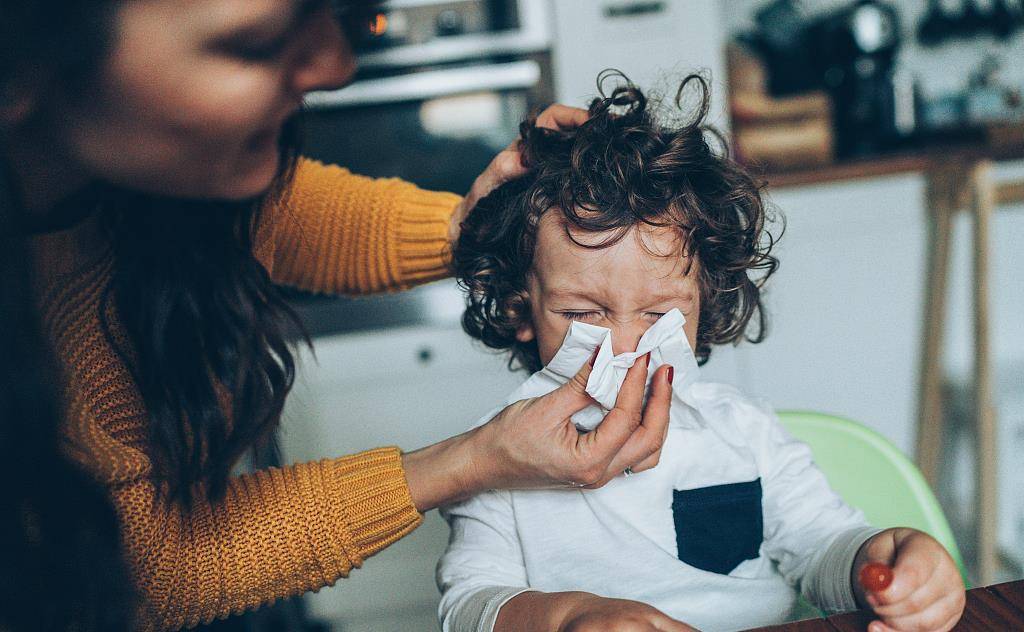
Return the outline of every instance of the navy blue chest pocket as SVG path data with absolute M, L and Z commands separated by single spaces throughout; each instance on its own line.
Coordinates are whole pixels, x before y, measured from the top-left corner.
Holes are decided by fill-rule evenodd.
M 760 478 L 752 481 L 720 485 L 674 492 L 672 506 L 679 559 L 696 568 L 720 574 L 728 574 L 744 561 L 757 558 L 763 537 L 762 490 Z

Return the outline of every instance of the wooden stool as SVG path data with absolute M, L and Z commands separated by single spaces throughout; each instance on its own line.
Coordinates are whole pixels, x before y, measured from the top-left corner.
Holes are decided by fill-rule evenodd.
M 993 401 L 993 373 L 990 339 L 989 281 L 991 216 L 998 206 L 1024 202 L 1024 182 L 996 183 L 992 174 L 992 162 L 987 159 L 961 159 L 937 163 L 926 171 L 926 205 L 929 215 L 928 270 L 918 427 L 917 458 L 919 466 L 930 484 L 935 487 L 938 477 L 944 431 L 945 411 L 942 394 L 944 332 L 947 310 L 946 298 L 953 214 L 968 207 L 974 218 L 973 245 L 973 327 L 975 387 L 974 415 L 977 437 L 975 453 L 976 467 L 978 538 L 977 543 L 979 580 L 981 584 L 993 583 L 999 564 L 997 540 L 998 496 L 996 416 Z

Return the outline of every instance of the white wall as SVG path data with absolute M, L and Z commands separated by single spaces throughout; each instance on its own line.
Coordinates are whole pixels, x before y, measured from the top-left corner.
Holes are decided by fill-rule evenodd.
M 672 100 L 683 77 L 695 71 L 706 71 L 712 80 L 714 97 L 710 122 L 724 130 L 728 125 L 725 94 L 724 32 L 720 27 L 719 11 L 723 3 L 712 0 L 671 0 L 661 3 L 643 3 L 632 0 L 552 0 L 554 16 L 552 63 L 555 79 L 555 94 L 558 101 L 585 107 L 596 94 L 596 77 L 603 69 L 612 68 L 622 71 L 636 84 L 653 96 L 659 93 Z M 662 6 L 661 11 L 635 16 L 608 17 L 608 10 L 644 4 Z
M 853 183 L 785 190 L 774 194 L 771 201 L 785 214 L 788 226 L 777 251 L 782 267 L 770 285 L 767 299 L 772 328 L 765 344 L 743 347 L 743 386 L 750 392 L 767 398 L 779 408 L 815 409 L 848 416 L 877 428 L 906 450 L 910 445 L 915 404 L 924 253 L 925 228 L 920 202 L 922 185 L 917 178 L 887 178 L 873 181 L 869 186 Z

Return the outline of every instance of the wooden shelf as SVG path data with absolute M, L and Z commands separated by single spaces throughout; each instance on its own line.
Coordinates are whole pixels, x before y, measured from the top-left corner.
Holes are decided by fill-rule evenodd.
M 916 150 L 799 169 L 774 171 L 766 167 L 754 165 L 750 167 L 754 174 L 762 177 L 772 189 L 821 184 L 921 172 L 944 165 L 986 158 L 998 161 L 1024 159 L 1024 145 L 994 146 L 978 143 L 933 144 Z

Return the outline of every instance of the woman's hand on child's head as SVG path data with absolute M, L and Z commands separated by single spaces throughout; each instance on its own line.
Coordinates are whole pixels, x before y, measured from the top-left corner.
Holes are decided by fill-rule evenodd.
M 502 184 L 525 175 L 526 169 L 523 164 L 519 148 L 519 141 L 516 140 L 498 154 L 491 162 L 482 174 L 478 176 L 468 192 L 453 214 L 449 229 L 449 243 L 454 247 L 461 231 L 461 223 L 475 206 L 477 202 Z M 554 103 L 537 116 L 536 126 L 559 130 L 567 130 L 575 128 L 586 122 L 589 114 L 586 110 Z
M 896 528 L 884 531 L 874 536 L 863 545 L 857 555 L 852 570 L 855 594 L 859 603 L 870 607 L 880 619 L 870 624 L 868 632 L 943 632 L 952 629 L 963 613 L 966 599 L 964 585 L 957 566 L 947 551 L 932 537 L 922 532 L 907 528 Z M 867 592 L 858 580 L 862 568 L 869 563 L 882 563 L 892 568 L 893 577 L 888 587 L 877 592 Z
M 670 366 L 661 366 L 652 380 L 650 395 L 645 406 L 643 401 L 648 363 L 638 360 L 627 374 L 619 393 L 616 404 L 596 430 L 581 435 L 571 420 L 573 414 L 595 403 L 585 390 L 591 367 L 587 364 L 566 384 L 545 396 L 518 402 L 507 407 L 488 423 L 473 432 L 477 478 L 474 485 L 478 490 L 550 487 L 601 487 L 629 467 L 638 472 L 656 466 L 667 432 L 671 399 Z

